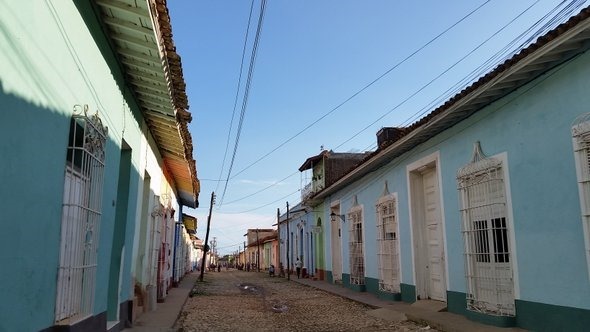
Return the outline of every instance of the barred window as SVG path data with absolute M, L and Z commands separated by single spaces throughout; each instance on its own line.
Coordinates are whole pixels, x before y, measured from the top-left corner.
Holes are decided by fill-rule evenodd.
M 377 205 L 377 222 L 378 236 L 377 240 L 378 246 L 379 278 L 379 290 L 385 292 L 396 293 L 400 293 L 399 266 L 399 249 L 397 212 L 396 205 L 397 203 L 394 195 L 387 195 L 380 198 Z
M 576 165 L 576 169 L 581 209 L 582 225 L 584 236 L 588 273 L 590 279 L 590 113 L 586 113 L 579 117 L 574 123 L 572 127 L 572 132 Z
M 364 269 L 365 270 L 363 247 L 363 227 L 362 208 L 358 207 L 353 207 L 348 214 L 347 219 L 350 223 L 349 230 L 349 239 L 350 261 L 350 269 L 351 273 L 350 280 L 351 284 L 356 285 L 365 285 Z
M 459 193 L 461 201 L 462 231 L 464 243 L 467 287 L 467 304 L 469 310 L 496 315 L 511 316 L 515 315 L 513 272 L 510 256 L 509 234 L 511 230 L 508 226 L 503 161 L 496 158 L 488 158 L 484 156 L 477 142 L 472 162 L 460 169 L 457 176 Z
M 82 114 L 76 114 L 72 117 L 70 125 L 69 144 L 67 150 L 61 230 L 60 258 L 59 262 L 55 314 L 55 322 L 59 324 L 72 324 L 92 314 L 94 299 L 99 229 L 101 214 L 105 148 L 107 131 L 97 114 L 88 117 L 86 105 Z

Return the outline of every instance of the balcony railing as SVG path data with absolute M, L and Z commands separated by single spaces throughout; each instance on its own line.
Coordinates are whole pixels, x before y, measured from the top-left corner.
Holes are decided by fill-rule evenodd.
M 314 193 L 312 190 L 312 183 L 310 182 L 303 187 L 301 191 L 301 200 L 304 201 L 313 195 Z

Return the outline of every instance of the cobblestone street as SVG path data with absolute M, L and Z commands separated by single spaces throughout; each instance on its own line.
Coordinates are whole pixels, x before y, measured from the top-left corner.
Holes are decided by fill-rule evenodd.
M 392 322 L 368 315 L 373 309 L 365 305 L 324 292 L 283 278 L 271 277 L 263 273 L 226 270 L 219 272 L 210 272 L 205 275 L 204 282 L 198 282 L 182 311 L 176 327 L 180 331 L 407 331 L 432 330 L 409 321 Z

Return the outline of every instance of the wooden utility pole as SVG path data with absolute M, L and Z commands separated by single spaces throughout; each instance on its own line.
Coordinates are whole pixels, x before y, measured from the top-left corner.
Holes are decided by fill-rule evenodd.
M 290 203 L 286 202 L 287 211 L 286 212 L 287 232 L 287 242 L 286 240 L 287 246 L 286 252 L 287 254 L 287 279 L 290 280 L 290 257 L 289 259 L 290 251 L 290 239 L 289 220 L 289 204 Z
M 203 257 L 199 279 L 199 281 L 203 281 L 204 270 L 206 262 L 207 252 L 209 251 L 209 247 L 208 242 L 210 226 L 212 210 L 215 200 L 215 195 L 212 191 L 210 203 L 209 213 L 207 221 L 207 226 L 205 240 L 204 250 Z
M 280 249 L 281 245 L 280 230 L 280 210 L 281 209 L 277 208 L 277 240 L 278 244 L 277 249 L 277 253 L 279 264 L 278 268 L 279 266 L 279 269 L 282 264 L 281 265 L 281 260 Z

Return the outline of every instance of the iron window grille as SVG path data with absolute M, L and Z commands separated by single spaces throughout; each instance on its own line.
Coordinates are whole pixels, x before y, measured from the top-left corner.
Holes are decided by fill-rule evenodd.
M 399 262 L 399 245 L 398 226 L 396 206 L 396 200 L 393 194 L 381 197 L 377 205 L 377 241 L 378 247 L 379 277 L 379 290 L 384 292 L 395 293 L 400 293 Z
M 582 222 L 588 271 L 590 279 L 590 112 L 580 116 L 574 123 L 572 127 L 572 131 L 578 186 L 580 201 Z
M 362 208 L 353 208 L 348 214 L 347 221 L 350 221 L 349 225 L 349 243 L 350 265 L 350 283 L 353 285 L 365 285 L 365 280 L 364 271 L 365 269 L 363 247 L 363 229 Z
M 101 214 L 106 139 L 108 130 L 102 123 L 98 115 L 88 116 L 88 107 L 84 105 L 83 112 L 78 113 L 81 108 L 77 106 L 70 122 L 69 142 L 67 149 L 61 227 L 60 256 L 58 271 L 55 314 L 55 322 L 59 324 L 71 324 L 81 320 L 92 314 L 95 292 L 95 287 L 99 233 Z
M 458 171 L 457 179 L 460 197 L 462 221 L 462 231 L 464 243 L 466 280 L 467 284 L 467 308 L 473 311 L 501 316 L 515 316 L 513 272 L 509 240 L 511 232 L 507 218 L 506 200 L 503 163 L 500 159 L 492 158 L 485 158 L 477 142 L 472 161 Z

